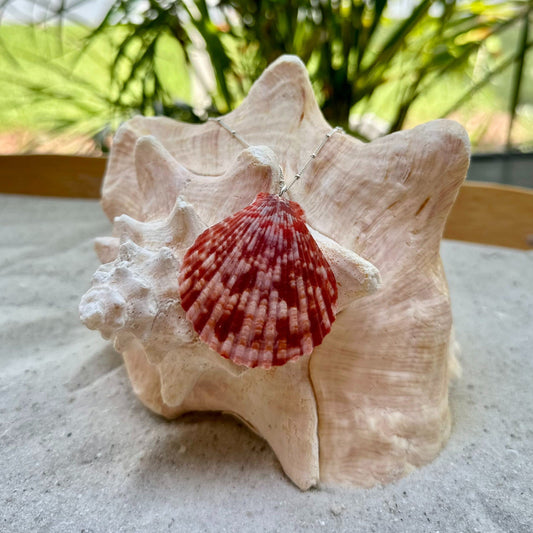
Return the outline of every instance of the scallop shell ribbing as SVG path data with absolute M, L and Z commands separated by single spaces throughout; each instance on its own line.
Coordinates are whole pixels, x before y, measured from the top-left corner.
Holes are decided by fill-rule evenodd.
M 238 364 L 250 367 L 260 366 L 265 368 L 282 365 L 295 358 L 310 354 L 315 346 L 319 345 L 330 330 L 335 317 L 337 297 L 337 287 L 333 272 L 307 228 L 303 211 L 298 204 L 272 194 L 260 193 L 252 204 L 204 231 L 185 255 L 179 276 L 181 302 L 189 320 L 203 341 L 220 354 Z

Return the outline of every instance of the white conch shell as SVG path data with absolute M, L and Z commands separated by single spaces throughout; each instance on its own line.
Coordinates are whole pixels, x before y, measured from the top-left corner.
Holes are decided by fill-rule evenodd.
M 339 288 L 339 313 L 330 333 L 310 355 L 271 370 L 243 370 L 210 350 L 182 324 L 176 304 L 177 283 L 169 272 L 179 265 L 191 236 L 248 205 L 259 191 L 275 192 L 279 184 L 279 162 L 288 177 L 296 174 L 330 129 L 315 102 L 305 68 L 297 58 L 283 56 L 265 71 L 241 106 L 223 119 L 254 146 L 246 150 L 218 124 L 189 125 L 162 118 L 135 118 L 122 126 L 115 138 L 103 190 L 102 207 L 115 224 L 113 238 L 99 239 L 96 250 L 106 263 L 79 307 L 85 322 L 111 336 L 124 357 L 135 392 L 151 408 L 169 418 L 190 410 L 222 410 L 240 417 L 269 442 L 289 477 L 303 490 L 319 482 L 329 484 L 371 485 L 390 481 L 435 458 L 449 434 L 448 386 L 451 318 L 448 291 L 438 251 L 445 221 L 470 162 L 465 130 L 452 121 L 437 121 L 366 144 L 345 135 L 333 135 L 288 195 L 302 206 L 314 237 L 333 268 Z M 185 209 L 187 223 L 173 225 L 171 220 Z M 380 277 L 369 261 L 379 269 L 384 284 L 375 294 L 360 298 L 376 289 Z M 129 314 L 115 312 L 129 298 Z M 156 308 L 153 327 L 146 318 Z
M 114 237 L 96 241 L 99 255 L 109 261 L 100 267 L 93 278 L 93 284 L 80 303 L 80 318 L 90 329 L 99 329 L 105 338 L 113 338 L 115 348 L 123 354 L 135 391 L 147 406 L 166 416 L 173 417 L 190 410 L 221 410 L 235 414 L 266 439 L 280 459 L 284 469 L 299 487 L 307 488 L 318 482 L 318 449 L 316 404 L 308 374 L 309 358 L 265 371 L 248 371 L 221 357 L 201 342 L 187 320 L 179 301 L 178 274 L 183 255 L 206 226 L 194 208 L 179 195 L 171 209 L 166 192 L 143 186 L 147 198 L 142 207 L 152 201 L 151 194 L 162 196 L 167 203 L 159 218 L 143 215 L 140 209 L 136 214 L 144 222 L 125 214 L 115 217 Z M 339 282 L 339 310 L 357 299 L 376 290 L 380 282 L 379 272 L 370 263 L 312 229 L 313 235 Z M 255 177 L 267 190 L 277 188 L 279 183 L 279 167 L 268 148 L 257 147 L 239 154 L 223 177 L 221 186 L 233 188 L 238 180 L 250 177 L 249 164 L 256 172 Z M 197 184 L 204 186 L 204 181 L 181 167 L 177 180 L 170 183 L 174 194 L 187 193 L 188 188 L 195 192 L 191 195 L 201 205 L 201 193 L 196 191 Z M 248 200 L 244 190 L 227 198 L 221 216 L 235 211 Z M 146 143 L 159 144 L 148 138 L 136 144 L 146 150 Z M 215 182 L 210 189 L 218 188 Z

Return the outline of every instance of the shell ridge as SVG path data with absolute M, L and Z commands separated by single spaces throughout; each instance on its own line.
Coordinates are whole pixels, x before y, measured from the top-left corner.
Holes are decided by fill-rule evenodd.
M 282 313 L 280 325 L 280 330 L 285 333 L 282 337 L 282 344 L 281 348 L 277 354 L 277 363 L 282 364 L 291 359 L 295 353 L 295 339 L 298 338 L 299 330 L 298 316 L 299 310 L 299 303 L 296 288 L 297 279 L 301 270 L 301 261 L 298 261 L 298 250 L 294 228 L 294 221 L 297 217 L 297 212 L 295 217 L 295 215 L 292 203 L 287 203 L 288 210 L 284 213 L 283 220 L 284 224 L 290 231 L 284 233 L 280 245 L 285 252 L 282 256 L 281 268 L 282 268 L 281 276 L 282 300 Z M 289 243 L 286 238 L 290 238 Z
M 309 268 L 302 268 L 302 272 L 305 289 L 305 295 L 308 301 L 308 305 L 305 311 L 308 322 L 308 332 L 311 336 L 313 346 L 321 343 L 323 336 L 321 321 L 317 317 L 319 310 L 314 291 L 312 287 L 318 286 L 318 282 L 314 265 L 314 257 L 310 248 L 310 241 L 304 233 L 300 232 L 298 235 L 299 247 L 302 253 L 303 259 Z M 318 327 L 318 332 L 316 331 Z
M 324 257 L 322 255 L 319 263 L 319 267 L 316 273 L 317 276 L 323 283 L 318 282 L 315 286 L 316 298 L 318 309 L 322 317 L 321 326 L 323 331 L 322 338 L 330 332 L 332 325 L 335 320 L 336 312 L 336 304 L 338 295 L 336 285 L 332 284 L 330 278 L 332 275 L 331 268 Z M 321 275 L 321 271 L 323 271 L 325 275 Z
M 305 356 L 312 351 L 312 346 L 305 342 L 308 338 L 306 328 L 309 329 L 309 298 L 306 297 L 305 282 L 309 280 L 308 272 L 310 270 L 303 267 L 310 262 L 306 259 L 307 253 L 307 243 L 304 236 L 298 228 L 299 224 L 297 224 L 294 230 L 294 250 L 295 260 L 294 264 L 298 267 L 295 271 L 294 280 L 294 288 L 296 296 L 296 310 L 297 332 L 293 333 L 292 350 L 302 351 Z
M 238 212 L 210 227 L 199 236 L 194 246 L 198 247 L 200 246 L 204 246 L 209 243 L 209 240 L 213 234 L 224 233 L 230 236 L 234 232 L 227 232 L 227 226 L 232 223 L 234 227 L 234 231 L 246 223 L 248 213 L 247 210 L 250 206 L 246 206 L 248 207 Z
M 187 311 L 187 316 L 191 319 L 195 312 L 200 311 L 200 307 L 205 308 L 207 302 L 213 300 L 220 295 L 225 281 L 222 277 L 223 268 L 229 263 L 234 262 L 234 258 L 239 254 L 240 248 L 238 245 L 231 248 L 229 254 L 221 258 L 215 258 L 207 269 L 203 272 L 202 267 L 206 267 L 204 262 L 198 266 L 193 275 L 199 285 L 198 290 L 200 291 L 198 296 Z M 200 338 L 205 342 L 211 345 L 210 336 L 204 331 L 211 319 L 217 311 L 216 304 L 210 311 L 203 312 L 202 325 L 198 325 Z M 210 258 L 212 254 L 205 260 Z
M 249 292 L 239 290 L 239 286 L 246 286 L 251 284 L 250 279 L 254 276 L 254 272 L 249 263 L 244 260 L 245 238 L 251 231 L 249 226 L 243 234 L 243 246 L 234 247 L 227 255 L 220 267 L 228 269 L 233 265 L 233 274 L 228 280 L 226 284 L 228 300 L 237 295 L 238 299 L 235 303 L 239 303 L 246 292 L 245 300 L 248 300 Z M 238 306 L 234 304 L 222 323 L 217 324 L 217 332 L 215 330 L 216 344 L 221 347 L 227 338 L 230 332 L 239 324 L 239 320 L 237 316 Z M 243 320 L 240 320 L 241 325 Z M 237 287 L 234 286 L 238 283 Z
M 246 225 L 246 223 L 242 224 L 244 231 L 231 240 L 227 239 L 225 242 L 229 244 L 237 243 L 226 256 L 226 257 L 219 267 L 220 269 L 230 267 L 232 263 L 236 264 L 236 270 L 241 263 L 245 255 L 244 252 L 253 256 L 257 256 L 262 251 L 263 243 L 258 237 L 259 234 L 253 220 L 250 224 Z M 234 279 L 229 287 L 233 287 L 237 279 Z M 238 258 L 238 261 L 234 260 Z
M 286 344 L 286 340 L 282 340 L 280 347 L 280 339 L 287 339 L 289 334 L 288 321 L 284 317 L 287 313 L 287 305 L 282 292 L 278 289 L 281 289 L 280 284 L 287 278 L 284 274 L 283 261 L 283 252 L 286 247 L 286 239 L 284 233 L 280 231 L 277 238 L 275 251 L 276 261 L 273 273 L 273 286 L 275 293 L 276 301 L 271 301 L 272 310 L 270 315 L 271 319 L 272 327 L 277 335 L 273 340 L 272 347 L 272 351 L 274 363 L 286 362 L 287 357 Z M 286 225 L 288 217 L 286 212 L 282 212 L 280 227 L 285 220 Z M 284 321 L 279 321 L 280 315 Z
M 250 230 L 256 240 L 255 246 L 250 245 L 249 250 L 255 259 L 254 263 L 256 274 L 254 288 L 246 303 L 243 323 L 246 322 L 246 327 L 240 330 L 237 340 L 240 345 L 244 346 L 251 345 L 254 355 L 252 364 L 256 365 L 265 345 L 264 330 L 269 312 L 269 304 L 270 300 L 268 296 L 271 278 L 270 258 L 276 253 L 269 253 L 272 247 L 273 237 L 276 232 L 276 224 L 278 205 L 270 205 L 268 196 L 257 203 L 258 215 L 266 220 L 273 219 L 261 233 L 262 226 L 258 223 L 250 225 Z
M 213 277 L 220 265 L 216 258 L 206 267 L 206 262 L 210 259 L 213 254 L 209 254 L 203 260 L 201 255 L 208 251 L 209 237 L 216 235 L 220 236 L 224 235 L 225 224 L 220 223 L 206 230 L 198 239 L 185 255 L 181 270 L 178 278 L 182 292 L 182 305 L 187 312 L 191 306 L 187 303 L 195 296 L 191 292 L 200 280 L 201 286 L 197 290 L 204 290 L 206 284 Z M 233 235 L 228 236 L 231 244 L 239 239 L 241 228 L 245 228 L 245 221 L 241 221 Z M 190 274 L 190 283 L 184 282 Z M 238 216 L 236 220 L 243 217 Z M 201 279 L 199 273 L 202 272 Z M 185 284 L 185 290 L 182 289 Z
M 282 333 L 279 337 L 281 337 L 281 346 L 279 350 L 276 354 L 278 364 L 289 360 L 294 352 L 294 340 L 298 337 L 299 329 L 298 319 L 299 305 L 296 288 L 296 281 L 301 269 L 301 262 L 298 261 L 298 251 L 295 233 L 293 229 L 293 219 L 295 219 L 292 210 L 283 214 L 282 220 L 283 222 L 282 226 L 290 230 L 283 232 L 283 239 L 280 239 L 280 246 L 284 252 L 282 255 L 281 268 L 281 277 L 279 285 L 282 303 L 281 308 L 282 311 L 279 322 L 278 331 Z M 293 207 L 288 203 L 289 208 Z M 286 240 L 290 237 L 290 241 Z
M 336 284 L 332 286 L 331 279 L 335 280 L 330 266 L 305 224 L 297 234 L 299 246 L 303 259 L 307 265 L 307 268 L 302 268 L 305 277 L 306 295 L 310 304 L 307 310 L 307 317 L 309 321 L 310 333 L 312 337 L 312 346 L 307 345 L 307 351 L 312 351 L 312 347 L 319 345 L 330 330 L 335 317 L 335 305 L 337 298 Z M 320 275 L 322 271 L 326 275 Z M 305 339 L 301 340 L 305 344 Z M 302 344 L 302 349 L 306 349 Z
M 202 328 L 200 332 L 200 338 L 212 348 L 220 352 L 231 330 L 243 322 L 247 314 L 252 318 L 255 307 L 249 308 L 254 303 L 250 301 L 246 293 L 247 307 L 243 312 L 237 314 L 238 308 L 235 304 L 228 312 L 225 304 L 233 298 L 234 292 L 234 285 L 238 282 L 240 286 L 249 284 L 253 271 L 249 268 L 239 268 L 246 254 L 253 256 L 261 255 L 260 253 L 264 247 L 265 241 L 258 238 L 257 215 L 258 208 L 252 204 L 236 215 L 231 217 L 226 221 L 212 227 L 211 235 L 219 233 L 223 245 L 230 249 L 221 262 L 213 262 L 209 272 L 202 276 L 203 280 L 213 275 L 209 282 L 205 283 L 202 290 L 204 295 L 211 293 L 217 296 L 221 295 L 223 299 L 214 306 L 210 315 L 205 317 L 205 321 L 198 326 Z M 248 339 L 238 339 L 243 346 L 250 341 L 254 330 L 257 326 L 253 321 L 247 320 Z M 232 275 L 227 281 L 216 274 L 224 271 L 235 272 L 242 275 Z M 240 222 L 234 231 L 230 231 L 231 223 L 236 221 Z M 221 282 L 225 284 L 227 290 L 221 293 L 218 286 Z M 201 245 L 206 246 L 208 239 L 204 239 Z M 233 353 L 223 353 L 224 356 L 231 356 Z M 225 312 L 224 321 L 220 320 Z M 244 275 L 239 270 L 245 270 Z
M 318 267 L 314 272 L 317 279 L 322 281 L 320 283 L 318 280 L 314 286 L 318 288 L 321 299 L 330 301 L 331 305 L 326 307 L 330 324 L 325 334 L 329 332 L 331 325 L 335 319 L 336 311 L 336 304 L 338 296 L 338 292 L 335 279 L 331 267 L 318 246 L 311 234 L 309 234 L 309 239 L 312 240 L 312 247 L 317 258 L 316 263 Z M 321 271 L 325 272 L 325 276 L 320 276 Z

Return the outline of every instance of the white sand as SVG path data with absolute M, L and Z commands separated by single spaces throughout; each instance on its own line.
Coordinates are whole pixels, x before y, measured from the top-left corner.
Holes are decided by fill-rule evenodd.
M 79 323 L 76 306 L 98 264 L 92 249 L 92 238 L 110 232 L 98 202 L 0 196 L 0 410 L 0 530 L 7 532 L 83 532 L 238 531 L 455 532 L 532 532 L 533 524 L 533 253 L 445 241 L 442 254 L 450 283 L 457 337 L 462 347 L 463 378 L 451 390 L 454 425 L 450 442 L 435 462 L 392 485 L 373 489 L 299 491 L 287 480 L 268 445 L 232 418 L 214 414 L 194 414 L 170 423 L 150 413 L 132 394 L 120 357 L 94 332 L 88 331 Z

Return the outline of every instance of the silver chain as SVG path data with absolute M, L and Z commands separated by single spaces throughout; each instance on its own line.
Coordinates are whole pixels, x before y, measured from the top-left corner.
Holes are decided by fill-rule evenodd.
M 235 138 L 242 144 L 246 147 L 250 147 L 250 144 L 245 141 L 238 133 L 237 131 L 229 127 L 221 118 L 217 117 L 218 118 L 208 118 L 209 121 L 213 121 L 217 123 L 226 130 Z
M 344 130 L 340 127 L 334 127 L 325 136 L 318 147 L 317 147 L 303 166 L 295 175 L 291 183 L 287 185 L 284 184 L 284 178 L 282 170 L 280 166 L 281 174 L 281 182 L 279 195 L 281 196 L 285 193 L 301 178 L 303 173 L 312 161 L 315 160 L 329 139 L 336 133 L 344 133 Z M 225 123 L 221 118 L 217 117 L 218 118 L 209 118 L 208 120 L 216 122 L 246 147 L 250 147 L 251 146 L 240 134 Z

